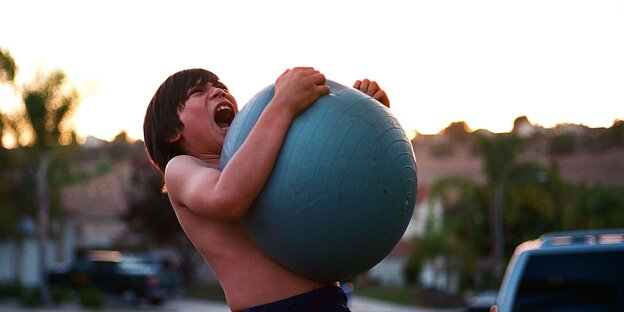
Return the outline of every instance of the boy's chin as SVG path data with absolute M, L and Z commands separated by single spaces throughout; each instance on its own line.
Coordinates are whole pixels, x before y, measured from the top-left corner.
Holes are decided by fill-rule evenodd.
M 222 126 L 217 124 L 215 125 L 215 129 L 218 133 L 222 133 L 224 135 L 228 132 L 229 128 L 230 128 L 228 124 L 228 126 Z

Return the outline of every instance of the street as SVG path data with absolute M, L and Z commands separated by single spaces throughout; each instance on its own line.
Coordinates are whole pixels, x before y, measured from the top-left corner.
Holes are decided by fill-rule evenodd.
M 134 312 L 151 311 L 174 312 L 229 312 L 228 306 L 221 302 L 205 300 L 182 298 L 178 298 L 170 301 L 161 306 L 156 307 L 151 305 L 142 305 L 135 307 L 124 305 L 120 305 L 113 303 L 107 303 L 107 307 L 97 311 L 108 312 Z M 401 305 L 385 302 L 369 298 L 356 296 L 352 298 L 351 309 L 354 312 L 458 312 L 462 309 L 432 309 Z M 0 301 L 0 312 L 68 312 L 93 311 L 81 308 L 79 304 L 73 303 L 51 308 L 26 308 L 21 306 L 15 301 Z

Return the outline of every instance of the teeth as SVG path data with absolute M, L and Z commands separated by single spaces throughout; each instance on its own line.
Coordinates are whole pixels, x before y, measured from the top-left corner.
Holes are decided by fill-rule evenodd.
M 217 111 L 226 110 L 230 110 L 232 109 L 228 106 L 226 105 L 222 105 L 218 107 L 217 110 Z

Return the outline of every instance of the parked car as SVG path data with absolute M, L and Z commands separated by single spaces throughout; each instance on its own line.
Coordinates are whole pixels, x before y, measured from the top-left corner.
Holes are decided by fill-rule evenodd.
M 147 261 L 141 257 L 124 255 L 118 251 L 106 251 L 99 250 L 87 252 L 84 257 L 79 258 L 73 267 L 65 272 L 51 272 L 49 276 L 50 286 L 67 286 L 77 289 L 82 289 L 86 287 L 94 287 L 105 293 L 119 296 L 126 302 L 137 303 L 142 299 L 146 299 L 153 304 L 161 304 L 166 300 L 179 293 L 180 289 L 180 282 L 175 273 L 154 265 L 153 261 Z
M 468 312 L 489 312 L 491 307 L 496 304 L 497 290 L 488 290 L 477 294 L 474 296 L 468 299 L 468 307 L 463 311 Z
M 624 311 L 624 229 L 614 229 L 612 230 L 600 230 L 569 232 L 561 232 L 546 234 L 535 240 L 526 242 L 518 246 L 507 268 L 497 299 L 498 312 L 533 311 Z

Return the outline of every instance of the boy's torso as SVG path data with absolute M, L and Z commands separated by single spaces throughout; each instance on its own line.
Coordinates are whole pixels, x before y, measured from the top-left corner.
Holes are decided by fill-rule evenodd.
M 236 310 L 276 301 L 310 291 L 328 285 L 325 283 L 311 280 L 298 275 L 284 268 L 272 260 L 254 244 L 239 224 L 215 220 L 199 215 L 184 207 L 173 206 L 181 226 L 187 235 L 212 269 L 224 290 L 230 308 Z

